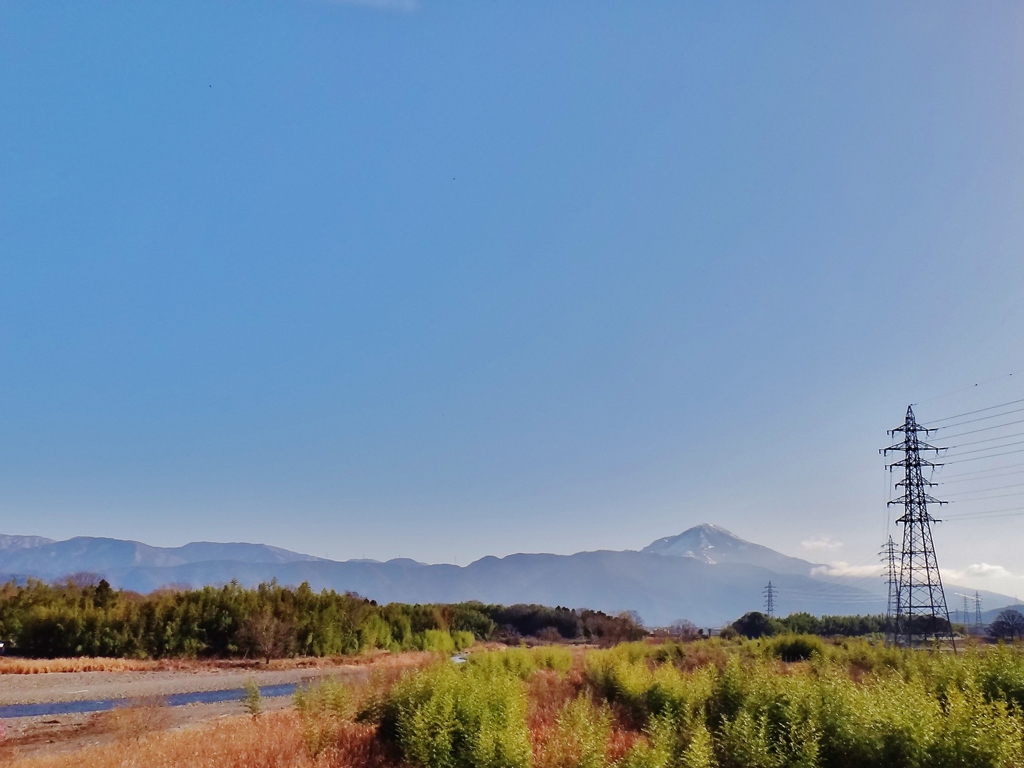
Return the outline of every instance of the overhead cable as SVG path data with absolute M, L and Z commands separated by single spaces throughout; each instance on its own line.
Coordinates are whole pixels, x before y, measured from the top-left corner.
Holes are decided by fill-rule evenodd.
M 963 522 L 973 522 L 994 519 L 1024 516 L 1024 508 L 1017 511 L 1010 511 L 1002 513 L 992 513 L 970 517 L 960 517 L 944 518 L 945 521 L 954 523 Z
M 963 447 L 982 443 L 1008 439 L 1020 436 L 1024 436 L 1024 432 L 977 440 L 971 442 L 961 443 L 953 446 L 949 446 L 947 450 L 954 450 Z M 952 439 L 949 437 L 945 438 L 945 440 Z
M 949 465 L 987 459 L 1024 452 L 1024 449 L 1016 449 L 1016 450 L 985 456 L 975 456 L 970 458 L 953 460 L 954 461 L 945 461 L 944 464 Z
M 956 456 L 976 453 L 994 450 L 998 450 L 1007 447 L 1019 445 L 1024 445 L 1024 441 L 1015 441 L 1017 442 L 1008 443 L 1001 445 L 992 446 L 985 448 L 974 449 L 952 454 L 952 455 Z M 952 450 L 956 446 L 949 448 L 943 450 Z
M 1024 487 L 1024 483 L 1017 483 L 1015 484 L 1005 485 L 973 490 L 969 491 L 964 491 L 945 494 L 941 495 L 948 497 L 952 497 L 982 492 L 988 492 L 990 491 L 1007 489 L 1011 488 Z
M 958 473 L 943 477 L 943 484 L 947 484 L 955 478 L 961 478 L 993 472 L 1005 469 L 1012 469 L 1018 467 L 1024 467 L 1024 461 L 1014 464 L 980 470 Z M 990 475 L 987 477 L 996 477 L 1020 474 L 1024 472 L 1024 468 L 1013 472 L 1005 473 L 1005 475 Z M 956 482 L 968 482 L 971 480 L 956 480 Z M 984 478 L 975 478 L 978 479 L 986 479 Z
M 1019 493 L 1003 494 L 984 496 L 968 499 L 960 499 L 955 503 L 968 503 L 982 500 L 1020 496 L 1024 495 L 1024 492 L 1017 492 Z
M 1015 508 L 1008 508 L 962 513 L 957 513 L 949 515 L 945 515 L 943 519 L 964 519 L 996 514 L 1000 514 L 1014 512 L 1024 512 L 1024 507 L 1017 507 Z
M 1024 407 L 990 415 L 953 423 L 942 427 L 930 428 L 933 431 L 944 429 L 949 429 L 958 426 L 979 422 L 993 418 L 997 418 L 1016 413 L 1024 412 Z
M 1022 419 L 1000 424 L 983 427 L 951 435 L 945 435 L 942 439 L 948 440 L 963 436 L 1005 427 L 1018 424 L 1024 424 L 1024 419 Z
M 1020 403 L 1024 403 L 1024 399 L 1020 399 L 1000 404 L 976 410 L 953 415 L 936 419 L 929 420 L 929 423 L 936 423 L 975 414 Z

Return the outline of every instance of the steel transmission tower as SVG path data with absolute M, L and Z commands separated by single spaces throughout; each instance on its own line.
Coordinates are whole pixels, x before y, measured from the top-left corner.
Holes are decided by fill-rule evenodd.
M 770 580 L 763 592 L 765 599 L 765 607 L 766 613 L 770 618 L 774 616 L 775 604 L 775 596 L 778 590 L 772 584 Z
M 974 625 L 977 633 L 981 635 L 982 627 L 982 599 L 979 592 L 976 591 L 974 598 L 975 614 L 975 620 Z
M 887 503 L 903 505 L 904 513 L 896 522 L 903 526 L 903 541 L 897 577 L 897 609 L 894 641 L 899 646 L 910 647 L 923 641 L 949 642 L 955 652 L 955 644 L 932 538 L 931 524 L 936 521 L 928 512 L 928 504 L 945 504 L 927 493 L 926 489 L 936 484 L 924 479 L 922 469 L 941 466 L 920 457 L 921 452 L 943 450 L 921 441 L 918 434 L 933 431 L 918 425 L 912 407 L 908 406 L 904 424 L 889 431 L 890 436 L 903 435 L 902 441 L 882 450 L 884 455 L 894 452 L 903 452 L 903 458 L 889 465 L 890 472 L 895 467 L 904 468 L 904 479 L 896 483 L 896 488 L 902 488 L 903 495 Z
M 896 544 L 890 535 L 888 540 L 879 554 L 884 557 L 887 566 L 886 579 L 888 591 L 886 633 L 887 637 L 891 642 L 894 638 L 896 619 L 899 614 L 897 565 L 896 556 Z

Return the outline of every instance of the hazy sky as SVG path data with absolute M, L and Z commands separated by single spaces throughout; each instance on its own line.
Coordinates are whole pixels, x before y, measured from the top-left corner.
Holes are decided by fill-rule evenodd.
M 0 533 L 111 536 L 170 546 L 201 539 L 262 541 L 319 555 L 466 562 L 486 554 L 638 547 L 706 520 L 795 556 L 869 566 L 886 534 L 886 476 L 878 450 L 912 401 L 924 421 L 1024 397 L 1024 4 L 852 3 L 349 2 L 0 2 Z M 944 523 L 935 534 L 941 565 L 977 587 L 1024 591 L 1021 516 Z

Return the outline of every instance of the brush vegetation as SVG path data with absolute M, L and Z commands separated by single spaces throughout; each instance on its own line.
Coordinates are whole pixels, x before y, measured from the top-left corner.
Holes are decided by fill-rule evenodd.
M 83 657 L 142 659 L 241 658 L 270 659 L 297 656 L 339 656 L 374 650 L 456 652 L 478 640 L 501 639 L 514 641 L 531 636 L 559 640 L 577 640 L 606 644 L 641 637 L 645 632 L 627 615 L 615 617 L 596 611 L 530 606 L 496 606 L 473 602 L 451 605 L 380 604 L 351 593 L 315 592 L 306 584 L 291 589 L 272 582 L 249 590 L 235 583 L 215 588 L 162 590 L 146 595 L 112 589 L 106 581 L 76 579 L 57 584 L 38 583 L 0 585 L 0 639 L 14 656 L 45 659 Z
M 68 755 L 11 762 L 19 768 L 203 765 L 316 766 L 451 768 L 838 768 L 1018 768 L 1024 765 L 1024 655 L 1018 647 L 987 646 L 957 655 L 892 649 L 864 640 L 826 642 L 816 637 L 792 635 L 752 641 L 711 639 L 685 643 L 626 643 L 607 650 L 572 650 L 562 647 L 473 652 L 463 665 L 439 659 L 417 669 L 376 675 L 369 684 L 350 687 L 329 680 L 297 693 L 295 710 L 204 726 L 201 740 L 190 733 L 159 732 L 127 742 L 122 750 L 86 750 Z M 217 758 L 197 754 L 193 745 L 201 743 Z

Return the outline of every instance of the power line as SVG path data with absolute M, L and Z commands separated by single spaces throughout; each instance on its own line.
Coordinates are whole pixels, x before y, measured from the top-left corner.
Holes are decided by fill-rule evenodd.
M 1013 488 L 1024 487 L 1024 483 L 1013 484 L 993 487 L 977 490 L 960 492 L 945 494 L 948 497 L 960 496 L 979 492 L 983 492 Z
M 975 429 L 951 435 L 947 435 L 942 439 L 948 440 L 963 436 L 1005 427 L 1024 423 L 1024 419 L 1023 419 L 1013 421 L 1004 423 Z
M 951 465 L 973 461 L 994 458 L 1007 455 L 1015 454 L 1024 452 L 1024 448 L 1002 453 L 993 454 L 986 456 L 977 456 L 965 459 L 958 459 L 944 462 L 945 465 Z M 1006 446 L 997 446 L 1001 448 Z M 968 454 L 973 452 L 964 452 Z
M 1012 434 L 983 439 L 951 446 L 949 448 L 951 451 L 959 448 L 982 443 L 1008 439 L 1020 436 L 1024 436 L 1024 432 Z M 943 440 L 948 440 L 952 438 L 947 437 Z
M 993 418 L 997 418 L 1016 413 L 1024 412 L 1024 408 L 1019 408 L 1005 412 L 963 421 L 950 424 L 940 427 L 934 427 L 929 429 L 929 431 L 933 431 L 941 429 L 949 429 L 954 427 L 979 422 Z
M 928 423 L 936 423 L 979 413 L 1020 403 L 1024 403 L 1024 398 L 971 411 L 931 420 Z
M 947 522 L 955 524 L 962 523 L 971 523 L 996 519 L 1018 517 L 1024 516 L 1024 507 L 1020 511 L 997 514 L 979 515 L 975 517 L 969 517 L 971 516 L 946 518 L 943 522 Z
M 952 454 L 955 456 L 970 454 L 993 450 L 997 450 L 1008 447 L 1024 444 L 1024 441 L 1018 441 L 1016 442 L 1008 443 L 1003 445 L 989 446 L 991 447 L 977 449 L 973 449 L 969 451 L 964 451 Z M 945 450 L 951 450 L 958 446 L 954 446 Z
M 943 476 L 942 484 L 948 484 L 955 478 L 960 478 L 993 472 L 1005 469 L 1012 469 L 1018 467 L 1024 467 L 1024 461 L 1014 464 L 980 470 L 971 471 L 959 473 L 947 476 Z M 1024 469 L 999 475 L 988 475 L 988 478 L 975 478 L 978 479 L 985 479 L 997 477 L 1015 475 L 1024 473 Z M 957 482 L 968 482 L 961 480 L 957 480 Z
M 1014 508 L 1009 508 L 959 513 L 955 513 L 948 515 L 944 515 L 944 520 L 956 520 L 986 516 L 991 515 L 1024 512 L 1024 507 L 1018 507 Z
M 966 386 L 953 390 L 917 402 L 912 405 L 918 406 L 922 404 L 931 402 L 964 392 L 974 390 L 980 386 L 1007 378 L 1009 378 L 1016 374 L 1024 373 L 1024 371 L 1020 371 L 1000 375 Z
M 960 499 L 961 503 L 968 502 L 973 502 L 983 500 L 991 499 L 1012 497 L 1019 496 L 1024 496 L 1024 492 L 1017 492 L 1019 493 L 1004 494 L 1000 494 L 989 496 L 985 496 L 969 499 L 965 499 L 961 500 Z

